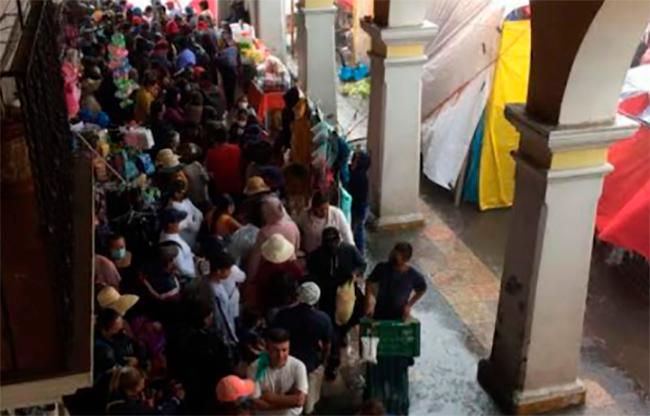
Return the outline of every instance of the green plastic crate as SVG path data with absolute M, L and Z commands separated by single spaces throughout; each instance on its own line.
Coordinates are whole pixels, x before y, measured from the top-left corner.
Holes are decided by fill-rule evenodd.
M 360 321 L 360 336 L 367 336 L 371 335 L 379 338 L 377 357 L 418 357 L 420 354 L 420 323 L 417 319 L 411 318 L 406 321 L 380 320 L 373 320 L 365 318 Z

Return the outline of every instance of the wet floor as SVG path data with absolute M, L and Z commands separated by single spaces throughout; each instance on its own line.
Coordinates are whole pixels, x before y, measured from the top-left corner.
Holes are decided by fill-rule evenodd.
M 649 357 L 650 319 L 648 298 L 638 281 L 605 263 L 606 253 L 603 247 L 595 246 L 593 255 L 585 321 L 584 335 L 595 345 L 603 351 L 603 355 L 631 376 L 646 395 L 650 393 L 649 380 L 650 368 Z M 492 270 L 497 277 L 501 276 L 510 210 L 495 210 L 479 212 L 476 206 L 466 203 L 458 207 L 452 206 L 451 193 L 423 178 L 421 186 L 422 199 L 433 209 L 482 262 Z
M 593 256 L 585 319 L 581 366 L 581 376 L 587 388 L 587 405 L 581 408 L 564 411 L 559 414 L 632 415 L 650 415 L 650 406 L 648 402 L 650 369 L 649 358 L 650 320 L 647 284 L 642 288 L 623 271 L 607 266 L 604 252 L 596 246 Z M 450 415 L 499 414 L 498 410 L 476 381 L 476 370 L 479 359 L 488 355 L 493 324 L 481 322 L 474 327 L 463 322 L 462 315 L 493 315 L 497 301 L 493 300 L 477 305 L 489 307 L 457 311 L 449 298 L 461 298 L 460 305 L 473 295 L 468 293 L 446 293 L 433 277 L 426 295 L 416 307 L 414 313 L 422 323 L 422 353 L 410 371 L 411 415 Z M 462 249 L 454 246 L 450 251 L 433 241 L 425 230 L 402 233 L 370 233 L 369 238 L 369 255 L 371 264 L 386 257 L 394 242 L 401 240 L 411 241 L 415 249 L 414 263 L 423 271 L 444 271 L 451 263 L 468 261 L 469 269 L 476 268 L 480 273 L 498 281 L 501 277 L 509 218 L 509 210 L 495 210 L 479 212 L 476 206 L 465 203 L 455 208 L 451 193 L 422 177 L 421 184 L 421 197 L 427 209 L 445 225 L 435 225 L 435 232 L 446 231 L 461 241 Z M 355 139 L 363 136 L 367 128 L 367 103 L 339 97 L 339 122 L 345 129 L 355 126 L 348 137 Z M 347 403 L 332 413 L 351 413 L 359 400 L 358 391 L 353 400 L 330 397 L 329 403 Z M 482 268 L 477 268 L 467 257 L 476 257 Z

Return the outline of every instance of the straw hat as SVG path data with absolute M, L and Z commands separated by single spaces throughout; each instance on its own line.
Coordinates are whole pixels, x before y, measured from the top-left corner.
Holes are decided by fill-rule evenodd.
M 270 191 L 270 189 L 267 185 L 262 177 L 258 176 L 253 176 L 248 179 L 246 186 L 244 190 L 244 194 L 248 196 L 252 196 L 261 193 Z
M 278 264 L 286 262 L 293 257 L 295 253 L 295 249 L 292 243 L 289 242 L 282 234 L 276 233 L 269 237 L 261 246 L 261 254 L 264 259 L 272 263 Z
M 174 154 L 172 150 L 167 148 L 161 150 L 157 153 L 156 160 L 156 165 L 163 169 L 168 169 L 180 166 L 180 159 L 178 155 Z
M 114 288 L 110 286 L 106 286 L 97 294 L 97 300 L 101 308 L 111 308 L 122 316 L 139 300 L 139 297 L 135 295 L 122 295 Z

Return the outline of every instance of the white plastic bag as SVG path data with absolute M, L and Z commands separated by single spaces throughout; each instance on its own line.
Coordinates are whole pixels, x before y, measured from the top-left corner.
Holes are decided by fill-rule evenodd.
M 360 336 L 361 342 L 361 362 L 368 362 L 373 364 L 377 364 L 377 352 L 379 340 L 379 337 L 371 336 Z

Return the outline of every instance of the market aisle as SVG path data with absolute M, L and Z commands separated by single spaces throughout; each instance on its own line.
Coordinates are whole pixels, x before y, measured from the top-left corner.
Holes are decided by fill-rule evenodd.
M 413 313 L 422 321 L 422 354 L 410 371 L 411 414 L 494 414 L 497 410 L 490 399 L 475 380 L 478 360 L 489 353 L 495 316 L 499 282 L 493 266 L 497 263 L 501 241 L 499 234 L 490 234 L 485 231 L 491 227 L 505 229 L 507 217 L 498 213 L 486 222 L 477 217 L 483 240 L 492 240 L 491 254 L 495 264 L 486 264 L 474 254 L 476 239 L 471 230 L 477 224 L 463 223 L 459 217 L 453 227 L 448 226 L 444 210 L 440 209 L 441 200 L 426 197 L 421 206 L 428 223 L 423 229 L 406 232 L 369 233 L 370 263 L 386 257 L 394 242 L 401 240 L 411 241 L 415 249 L 414 264 L 430 277 L 428 291 Z M 587 336 L 583 341 L 582 358 L 582 375 L 588 389 L 587 404 L 583 409 L 572 410 L 568 414 L 648 414 L 650 406 L 629 375 L 614 366 L 610 358 L 604 354 L 599 341 Z M 471 240 L 471 248 L 464 240 Z

